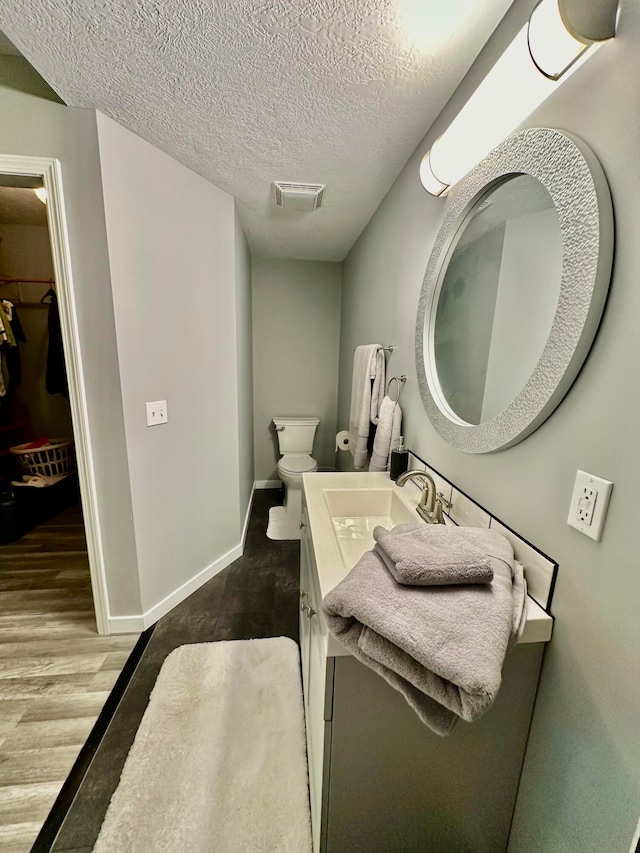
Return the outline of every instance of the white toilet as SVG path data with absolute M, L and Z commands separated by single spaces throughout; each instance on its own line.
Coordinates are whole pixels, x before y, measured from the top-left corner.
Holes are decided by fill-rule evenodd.
M 302 498 L 302 474 L 318 471 L 318 464 L 311 456 L 316 429 L 320 420 L 316 418 L 299 418 L 274 417 L 273 421 L 277 433 L 281 457 L 277 466 L 279 477 L 285 485 L 285 498 L 283 507 L 274 507 L 270 510 L 267 536 L 272 539 L 300 539 L 301 504 Z

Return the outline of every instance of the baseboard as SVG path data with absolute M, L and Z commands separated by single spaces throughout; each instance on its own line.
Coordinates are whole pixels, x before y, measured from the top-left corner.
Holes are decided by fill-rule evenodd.
M 108 617 L 109 633 L 114 634 L 134 632 L 139 632 L 151 626 L 205 583 L 241 556 L 243 550 L 241 545 L 237 545 L 211 564 L 187 581 L 157 604 L 141 615 L 116 617 Z
M 122 616 L 108 616 L 108 626 L 109 634 L 136 633 L 142 632 L 145 628 L 144 619 L 143 614 L 138 615 Z
M 256 485 L 254 482 L 252 489 L 248 505 L 244 523 L 241 537 L 241 541 L 240 545 L 242 553 L 244 553 L 246 540 L 251 512 L 255 495 Z
M 241 556 L 242 552 L 241 545 L 237 545 L 185 583 L 160 602 L 143 614 L 145 628 L 150 626 L 176 606 L 205 583 Z
M 282 487 L 282 481 L 278 480 L 255 480 L 255 489 L 274 489 Z

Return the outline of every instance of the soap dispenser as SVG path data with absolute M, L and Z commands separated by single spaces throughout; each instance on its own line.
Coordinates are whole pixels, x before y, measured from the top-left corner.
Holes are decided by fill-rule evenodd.
M 390 472 L 390 478 L 394 481 L 396 481 L 398 477 L 408 469 L 408 451 L 404 446 L 404 441 L 403 436 L 400 436 L 397 448 L 391 451 Z

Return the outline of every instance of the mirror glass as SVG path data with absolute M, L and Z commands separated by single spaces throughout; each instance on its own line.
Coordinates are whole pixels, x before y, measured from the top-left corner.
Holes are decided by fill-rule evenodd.
M 432 340 L 436 374 L 442 396 L 456 417 L 469 424 L 477 425 L 496 417 L 516 398 L 535 369 L 549 336 L 558 304 L 562 275 L 562 239 L 559 219 L 551 197 L 543 185 L 531 174 L 508 175 L 479 198 L 465 218 L 452 243 L 439 280 Z

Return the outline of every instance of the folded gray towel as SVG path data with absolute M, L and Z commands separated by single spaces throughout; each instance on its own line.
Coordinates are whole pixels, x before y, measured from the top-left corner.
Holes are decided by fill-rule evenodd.
M 458 718 L 473 722 L 490 707 L 499 689 L 504 657 L 521 621 L 525 600 L 525 588 L 522 567 L 514 563 L 511 545 L 504 539 L 492 560 L 493 582 L 487 585 L 411 587 L 397 584 L 375 551 L 367 552 L 344 580 L 324 598 L 323 607 L 331 632 L 356 658 L 373 669 L 402 694 L 424 723 L 439 735 L 449 734 Z
M 406 585 L 424 586 L 454 584 L 486 584 L 492 582 L 493 574 L 490 558 L 492 552 L 499 553 L 501 534 L 487 529 L 415 523 L 397 525 L 391 531 L 379 526 L 374 528 L 373 535 L 378 545 L 377 550 L 397 582 Z

